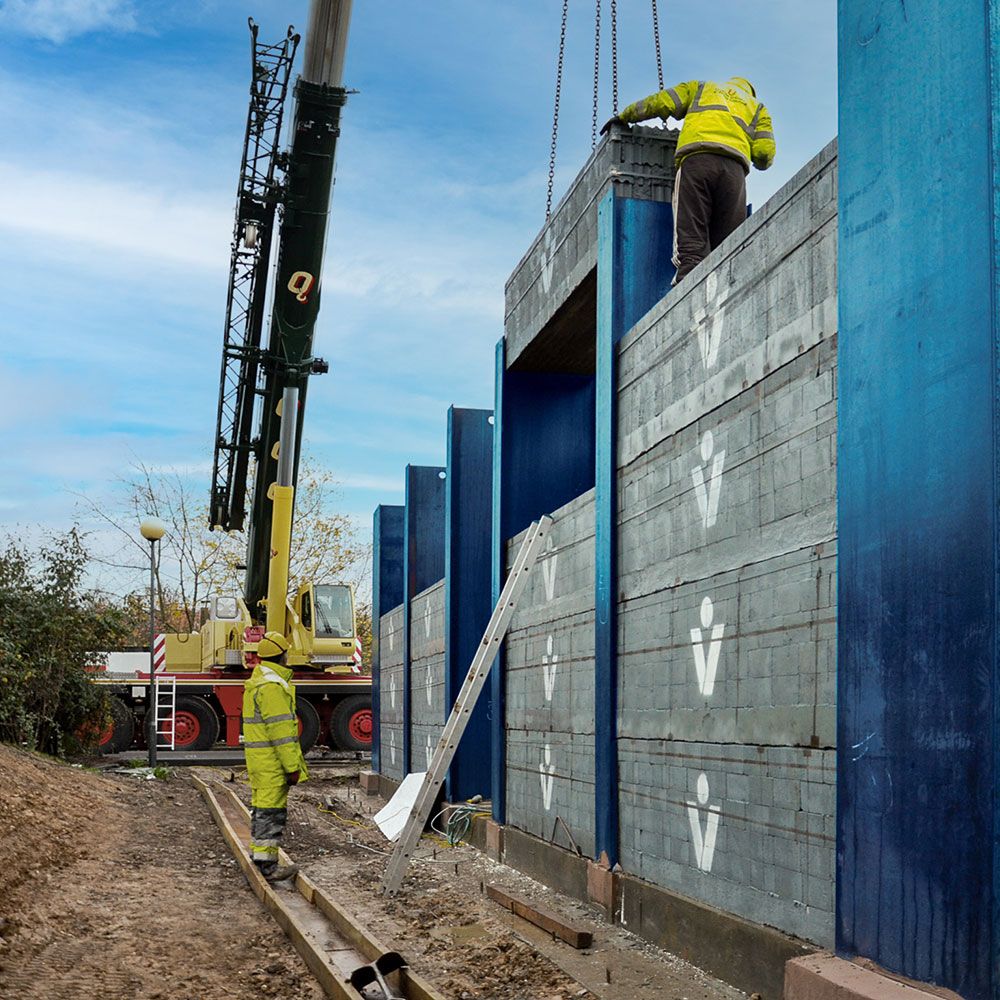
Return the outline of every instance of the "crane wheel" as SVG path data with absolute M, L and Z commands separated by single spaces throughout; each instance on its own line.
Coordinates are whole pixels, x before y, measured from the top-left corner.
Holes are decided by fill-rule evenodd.
M 305 753 L 315 745 L 319 736 L 321 725 L 318 713 L 314 705 L 303 697 L 297 699 L 296 706 L 299 723 L 299 738 L 301 750 Z
M 202 698 L 195 696 L 181 696 L 177 698 L 174 715 L 163 727 L 168 733 L 172 725 L 174 736 L 174 747 L 178 750 L 208 750 L 218 741 L 220 730 L 220 722 L 212 706 Z
M 98 752 L 102 754 L 118 753 L 129 749 L 133 743 L 135 731 L 135 721 L 131 710 L 120 698 L 112 696 L 109 700 L 109 707 L 112 721 L 101 734 L 98 740 Z
M 351 695 L 334 704 L 330 720 L 330 747 L 346 750 L 370 750 L 372 743 L 372 712 L 370 698 L 364 695 Z

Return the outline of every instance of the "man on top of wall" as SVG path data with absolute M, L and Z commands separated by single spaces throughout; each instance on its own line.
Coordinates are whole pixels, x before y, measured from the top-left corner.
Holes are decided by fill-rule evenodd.
M 676 270 L 675 285 L 746 219 L 746 177 L 752 164 L 760 170 L 769 169 L 777 153 L 771 119 L 765 105 L 758 100 L 751 82 L 737 76 L 721 84 L 710 81 L 688 81 L 629 105 L 602 127 L 602 135 L 615 124 L 629 125 L 656 117 L 684 119 L 677 146 L 673 205 L 675 222 L 673 262 Z

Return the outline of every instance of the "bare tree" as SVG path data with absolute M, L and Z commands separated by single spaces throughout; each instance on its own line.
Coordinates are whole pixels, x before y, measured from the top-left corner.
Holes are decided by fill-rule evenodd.
M 86 495 L 79 498 L 89 515 L 112 530 L 111 537 L 115 539 L 97 561 L 116 573 L 135 573 L 134 584 L 124 591 L 139 591 L 143 572 L 148 573 L 148 547 L 138 536 L 136 526 L 149 513 L 162 519 L 169 528 L 161 543 L 155 575 L 159 624 L 166 631 L 188 632 L 197 630 L 201 606 L 212 593 L 237 594 L 242 592 L 247 536 L 242 532 L 210 532 L 208 525 L 208 504 L 199 498 L 209 492 L 174 471 L 157 471 L 137 461 L 129 475 L 120 481 L 122 501 L 111 507 Z M 350 517 L 335 510 L 336 484 L 332 474 L 306 458 L 301 463 L 296 491 L 296 509 L 291 550 L 291 580 L 293 588 L 306 579 L 315 583 L 346 582 L 362 587 L 369 564 L 371 547 L 359 543 Z

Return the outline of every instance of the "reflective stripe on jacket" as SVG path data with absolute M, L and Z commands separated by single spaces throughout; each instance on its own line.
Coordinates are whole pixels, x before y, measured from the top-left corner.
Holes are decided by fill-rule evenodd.
M 743 78 L 732 78 L 723 85 L 709 81 L 689 81 L 652 95 L 625 108 L 620 114 L 621 120 L 628 123 L 642 122 L 652 117 L 685 119 L 677 145 L 676 161 L 679 165 L 689 155 L 701 152 L 713 152 L 737 158 L 748 173 L 751 164 L 764 171 L 774 162 L 776 147 L 771 119 L 766 107 L 754 97 L 749 83 Z
M 309 777 L 299 742 L 295 687 L 291 684 L 292 670 L 274 663 L 260 662 L 244 685 L 243 712 L 243 729 L 246 763 L 253 795 L 253 805 L 262 808 L 283 808 L 287 798 L 287 775 L 298 771 L 300 783 Z

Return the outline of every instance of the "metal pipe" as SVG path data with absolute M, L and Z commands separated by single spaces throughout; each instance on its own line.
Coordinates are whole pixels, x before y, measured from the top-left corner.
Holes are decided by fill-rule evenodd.
M 352 0 L 312 0 L 310 12 L 309 27 L 305 37 L 305 49 L 302 78 L 310 82 L 339 88 L 342 84 Z
M 293 481 L 296 447 L 296 435 L 298 411 L 299 389 L 295 386 L 285 387 L 282 395 L 278 453 L 277 484 L 284 487 L 293 486 Z
M 150 539 L 150 577 L 149 600 L 149 640 L 150 656 L 149 667 L 150 673 L 148 701 L 147 705 L 148 733 L 148 764 L 149 768 L 155 768 L 157 763 L 157 729 L 156 722 L 157 706 L 155 674 L 155 555 L 156 539 Z

